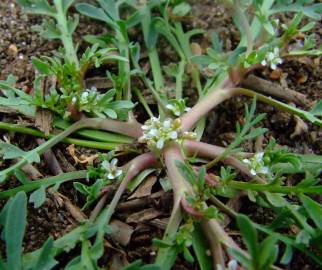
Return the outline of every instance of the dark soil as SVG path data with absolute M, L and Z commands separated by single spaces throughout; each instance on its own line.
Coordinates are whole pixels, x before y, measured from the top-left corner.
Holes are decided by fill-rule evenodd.
M 41 23 L 41 18 L 24 14 L 13 0 L 1 0 L 0 5 L 0 80 L 4 79 L 10 74 L 17 76 L 22 85 L 31 86 L 34 75 L 34 69 L 31 63 L 31 57 L 45 55 L 51 55 L 53 50 L 59 47 L 59 42 L 44 40 L 31 30 L 32 26 Z M 130 224 L 134 230 L 129 244 L 125 246 L 116 243 L 109 239 L 109 249 L 113 251 L 102 259 L 111 266 L 111 261 L 116 260 L 116 256 L 131 261 L 141 258 L 148 263 L 153 262 L 155 255 L 154 248 L 151 243 L 152 238 L 161 238 L 164 231 L 163 227 L 158 222 L 163 220 L 169 216 L 172 199 L 171 193 L 167 193 L 163 196 L 151 199 L 141 207 L 117 212 L 115 218 L 125 222 L 132 214 L 149 208 L 161 212 L 159 216 L 150 220 Z M 58 204 L 54 197 L 49 195 L 44 205 L 37 210 L 30 204 L 28 208 L 28 224 L 24 241 L 24 251 L 28 252 L 39 248 L 49 236 L 57 239 L 76 226 L 77 222 L 66 208 Z M 308 131 L 291 138 L 297 121 L 289 114 L 258 102 L 258 112 L 264 112 L 268 114 L 262 125 L 269 130 L 262 141 L 265 146 L 270 137 L 274 137 L 279 145 L 288 146 L 293 152 L 322 154 L 322 130 L 309 124 Z M 193 5 L 193 16 L 187 19 L 186 28 L 202 28 L 208 31 L 206 35 L 195 40 L 204 50 L 209 44 L 210 32 L 216 31 L 220 38 L 224 40 L 224 50 L 232 50 L 238 45 L 239 35 L 237 28 L 233 26 L 230 14 L 221 6 L 215 4 L 213 0 L 204 0 L 200 1 L 190 1 Z M 313 102 L 322 98 L 322 76 L 321 59 L 313 59 L 304 57 L 288 59 L 280 66 L 282 74 L 278 80 L 271 80 L 270 71 L 265 69 L 257 73 L 257 76 L 280 83 L 289 88 L 305 94 L 309 100 Z M 224 146 L 231 142 L 235 134 L 235 125 L 237 121 L 241 122 L 244 110 L 244 104 L 251 101 L 246 98 L 236 97 L 222 104 L 214 111 L 209 114 L 207 127 L 203 141 Z M 265 224 L 271 222 L 274 217 L 274 213 L 254 205 L 244 198 L 242 205 L 241 212 L 250 215 L 254 220 Z M 80 38 L 85 34 L 100 34 L 107 31 L 105 26 L 81 17 L 79 29 L 75 36 L 80 44 L 80 50 L 86 45 Z M 67 145 L 61 144 L 54 148 L 54 152 L 64 172 L 76 169 L 81 169 L 83 165 L 76 165 L 66 149 Z M 1 131 L 1 137 L 5 136 L 26 150 L 33 148 L 37 145 L 33 137 L 17 134 L 11 134 Z M 295 253 L 294 260 L 286 269 L 298 270 L 309 269 L 318 269 L 309 259 L 300 254 Z M 81 207 L 84 199 L 76 192 L 71 183 L 61 185 L 60 192 L 69 198 L 74 205 Z M 44 176 L 53 174 L 45 160 L 36 167 Z M 180 259 L 173 269 L 199 269 L 194 265 L 188 264 Z M 15 116 L 0 115 L 0 121 L 18 122 L 27 121 Z M 61 270 L 71 258 L 60 255 L 59 260 Z M 248 143 L 243 145 L 247 151 L 255 151 L 254 143 Z M 164 57 L 165 63 L 171 60 L 172 51 L 168 49 L 169 55 Z M 88 154 L 95 152 L 77 147 L 78 151 Z M 17 185 L 14 181 L 10 181 L 3 189 Z M 315 29 L 316 33 L 321 36 L 321 23 Z M 10 164 L 0 161 L 0 167 L 6 167 Z M 160 186 L 154 186 L 153 193 L 161 190 Z M 29 120 L 27 125 L 32 125 Z M 122 202 L 126 201 L 125 195 Z M 139 111 L 135 112 L 140 115 Z

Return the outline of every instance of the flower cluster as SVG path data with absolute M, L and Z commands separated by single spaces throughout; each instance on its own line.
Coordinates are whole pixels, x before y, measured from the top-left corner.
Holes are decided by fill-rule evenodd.
M 91 89 L 87 89 L 84 91 L 82 93 L 79 98 L 79 100 L 75 95 L 72 99 L 72 103 L 76 104 L 78 100 L 78 102 L 80 107 L 86 107 L 88 104 L 95 105 L 95 104 L 100 97 L 100 95 L 97 90 L 96 87 L 92 87 Z
M 250 173 L 255 176 L 258 174 L 266 175 L 270 173 L 269 167 L 265 166 L 264 159 L 263 161 L 264 153 L 262 152 L 258 152 L 260 153 L 256 153 L 251 159 L 243 159 L 243 163 L 247 164 L 250 170 Z
M 143 143 L 147 143 L 148 147 L 152 148 L 162 149 L 167 142 L 172 141 L 179 141 L 183 139 L 194 139 L 196 136 L 196 134 L 192 132 L 184 132 L 182 133 L 180 129 L 181 125 L 180 119 L 175 120 L 168 118 L 163 121 L 160 120 L 160 117 L 156 118 L 157 117 L 153 117 L 146 121 L 142 128 L 143 132 L 143 136 L 139 138 L 139 142 Z
M 279 49 L 280 48 L 276 47 L 274 49 L 267 52 L 264 60 L 262 60 L 261 65 L 265 66 L 270 65 L 271 69 L 276 70 L 277 66 L 278 65 L 282 63 L 284 61 L 280 58 L 279 53 Z
M 171 99 L 173 100 L 169 100 L 169 102 L 166 106 L 167 109 L 171 111 L 174 115 L 178 117 L 182 115 L 182 114 L 191 110 L 191 108 L 190 107 L 186 107 L 185 100 L 183 99 Z
M 106 171 L 106 175 L 105 173 L 107 179 L 111 180 L 119 178 L 122 174 L 122 170 L 117 167 L 118 160 L 115 158 L 114 158 L 110 161 L 104 160 L 101 164 L 102 169 Z

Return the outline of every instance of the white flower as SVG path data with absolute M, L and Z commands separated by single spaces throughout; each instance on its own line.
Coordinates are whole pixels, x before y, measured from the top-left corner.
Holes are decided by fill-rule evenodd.
M 89 91 L 88 93 L 88 91 L 84 91 L 81 95 L 80 102 L 84 104 L 88 102 Z
M 279 54 L 279 49 L 280 48 L 276 47 L 274 49 L 267 52 L 265 59 L 264 58 L 261 62 L 261 65 L 265 66 L 270 65 L 270 68 L 274 70 L 276 70 L 277 66 L 278 65 L 284 62 L 283 61 L 280 57 Z
M 185 139 L 193 139 L 196 137 L 194 133 L 190 132 L 181 132 L 180 127 L 181 129 L 180 119 L 174 119 L 168 118 L 163 121 L 160 120 L 160 117 L 156 118 L 157 117 L 153 117 L 146 121 L 142 127 L 143 135 L 139 138 L 139 142 L 145 143 L 152 149 L 156 149 L 161 150 L 168 142 L 173 141 L 179 142 Z
M 164 145 L 164 138 L 160 137 L 162 138 L 158 139 L 158 142 L 157 140 L 156 146 L 158 149 L 162 149 Z
M 270 171 L 269 167 L 265 166 L 264 159 L 263 161 L 264 153 L 265 152 L 258 152 L 260 153 L 256 153 L 251 159 L 243 159 L 242 161 L 243 163 L 248 165 L 248 167 L 250 170 L 250 174 L 254 176 L 255 176 L 258 174 L 266 175 L 270 173 Z
M 168 133 L 168 136 L 169 138 L 175 140 L 173 139 L 177 139 L 178 135 L 176 131 L 172 131 Z
M 72 98 L 72 103 L 75 104 L 77 102 L 77 98 L 75 97 Z
M 103 161 L 101 165 L 101 167 L 106 171 L 106 175 L 109 180 L 115 179 L 122 175 L 122 170 L 117 167 L 118 160 L 115 158 L 113 158 L 110 162 L 106 160 Z
M 219 264 L 216 265 L 216 270 L 224 270 L 223 266 Z
M 170 100 L 168 104 L 166 106 L 167 109 L 171 111 L 174 115 L 178 117 L 182 115 L 182 114 L 191 110 L 191 108 L 187 107 L 186 107 L 184 99 L 172 99 L 174 100 Z
M 229 264 L 227 265 L 229 270 L 237 270 L 238 264 L 236 260 L 231 260 L 227 263 Z

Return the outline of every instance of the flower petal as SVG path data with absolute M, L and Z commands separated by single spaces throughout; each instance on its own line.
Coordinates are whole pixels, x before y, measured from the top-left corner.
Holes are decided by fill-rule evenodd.
M 168 135 L 169 138 L 172 139 L 177 139 L 178 135 L 176 131 L 171 131 Z
M 118 159 L 117 158 L 113 158 L 111 161 L 111 164 L 112 166 L 116 166 L 118 162 Z
M 158 149 L 162 149 L 164 145 L 164 140 L 162 137 L 157 141 L 156 146 Z

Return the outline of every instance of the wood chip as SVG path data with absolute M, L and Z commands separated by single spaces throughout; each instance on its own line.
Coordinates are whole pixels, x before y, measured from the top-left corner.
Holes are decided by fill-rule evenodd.
M 308 126 L 300 117 L 296 116 L 294 116 L 296 123 L 294 130 L 294 132 L 290 135 L 290 139 L 291 137 L 292 139 L 297 136 L 302 134 L 303 133 L 309 132 L 308 131 Z
M 37 109 L 35 121 L 35 125 L 36 127 L 47 135 L 49 135 L 52 129 L 52 127 L 53 115 L 51 111 L 43 109 L 39 108 L 41 109 Z
M 147 177 L 143 182 L 136 190 L 128 199 L 130 200 L 136 198 L 140 198 L 145 197 L 151 195 L 152 189 L 157 180 L 157 177 L 155 176 L 149 176 L 151 177 Z
M 113 240 L 114 241 L 124 246 L 127 246 L 131 239 L 131 236 L 134 231 L 132 226 L 129 225 L 119 220 L 112 220 L 110 223 L 110 224 L 112 228 L 112 232 L 110 235 Z
M 162 213 L 162 212 L 153 208 L 149 208 L 144 210 L 143 211 L 137 212 L 131 215 L 126 219 L 126 223 L 138 223 L 153 219 L 163 214 Z

